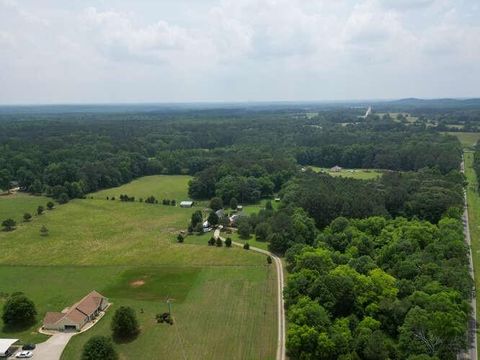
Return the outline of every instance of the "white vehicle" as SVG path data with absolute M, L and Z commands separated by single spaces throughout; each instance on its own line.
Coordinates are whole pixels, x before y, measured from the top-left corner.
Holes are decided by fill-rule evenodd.
M 21 351 L 20 353 L 16 354 L 16 358 L 31 358 L 33 355 L 34 354 L 30 351 Z

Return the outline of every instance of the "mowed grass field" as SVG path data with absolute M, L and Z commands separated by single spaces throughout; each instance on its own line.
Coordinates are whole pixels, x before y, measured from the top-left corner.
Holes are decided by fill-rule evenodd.
M 191 176 L 173 175 L 155 175 L 153 176 L 148 176 L 137 179 L 127 184 L 121 186 L 100 191 L 90 195 L 97 199 L 106 199 L 107 195 L 110 199 L 113 195 L 117 199 L 122 194 L 126 194 L 130 196 L 135 196 L 137 201 L 140 197 L 144 199 L 152 195 L 160 202 L 164 199 L 175 200 L 178 202 L 189 199 L 188 194 L 188 183 L 191 179 Z
M 231 359 L 273 359 L 275 355 L 277 325 L 275 288 L 276 274 L 273 267 L 268 265 L 264 256 L 238 248 L 220 248 L 207 246 L 207 241 L 191 241 L 189 236 L 183 245 L 174 241 L 179 230 L 185 229 L 194 210 L 168 206 L 106 200 L 97 193 L 91 195 L 95 199 L 75 200 L 35 217 L 32 222 L 23 224 L 12 232 L 0 232 L 0 289 L 4 294 L 0 298 L 0 308 L 5 300 L 5 293 L 22 291 L 35 302 L 38 312 L 37 323 L 29 328 L 12 331 L 5 328 L 0 320 L 0 337 L 20 338 L 24 342 L 39 342 L 46 338 L 36 332 L 46 311 L 60 311 L 94 289 L 108 297 L 113 304 L 105 317 L 90 330 L 72 338 L 61 359 L 79 359 L 83 344 L 92 336 L 98 334 L 110 336 L 110 320 L 115 309 L 122 305 L 132 306 L 138 315 L 142 331 L 137 339 L 129 343 L 115 345 L 122 359 L 224 359 L 226 355 Z M 147 194 L 161 194 L 162 177 L 155 177 L 143 194 L 137 193 L 130 182 L 119 191 L 138 198 Z M 173 299 L 174 326 L 156 323 L 155 314 L 166 311 L 166 298 Z M 9 213 L 17 208 L 17 198 L 11 198 L 8 206 L 0 202 L 0 212 Z M 38 230 L 43 224 L 49 229 L 49 236 L 41 237 Z M 173 179 L 166 177 L 166 184 L 171 185 Z M 179 182 L 186 184 L 186 177 L 180 177 Z M 181 192 L 179 187 L 170 194 Z
M 34 216 L 39 205 L 46 207 L 46 203 L 52 199 L 41 196 L 32 196 L 21 193 L 17 193 L 9 195 L 0 196 L 0 222 L 8 218 L 13 218 L 19 225 L 23 220 L 23 215 L 27 212 Z
M 330 171 L 330 169 L 326 168 L 322 168 L 313 166 L 309 166 L 313 171 L 318 172 L 324 172 L 332 176 L 336 177 L 340 176 L 341 177 L 346 177 L 355 179 L 366 180 L 374 180 L 382 176 L 382 171 L 371 169 L 343 169 L 337 172 Z

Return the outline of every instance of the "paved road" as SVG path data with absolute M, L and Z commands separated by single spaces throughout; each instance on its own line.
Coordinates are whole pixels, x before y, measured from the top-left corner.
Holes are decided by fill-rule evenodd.
M 476 299 L 476 289 L 472 293 L 471 303 L 472 311 L 471 317 L 469 321 L 468 340 L 470 347 L 468 351 L 457 356 L 458 359 L 467 360 L 477 360 L 477 332 Z M 465 208 L 463 217 L 464 219 L 464 231 L 465 239 L 469 247 L 469 269 L 472 279 L 474 279 L 474 271 L 472 255 L 471 241 L 469 220 L 468 211 L 467 193 L 464 189 L 464 196 Z M 461 172 L 464 173 L 465 168 L 465 164 L 462 159 Z
M 72 336 L 77 333 L 71 332 L 65 333 L 58 333 L 52 336 L 46 341 L 37 345 L 35 350 L 33 352 L 33 358 L 36 360 L 59 360 L 64 349 L 67 344 Z
M 278 332 L 277 345 L 276 360 L 285 360 L 286 356 L 285 341 L 285 315 L 283 295 L 284 281 L 283 265 L 280 258 L 268 251 L 258 248 L 250 246 L 250 250 L 257 252 L 262 254 L 271 256 L 275 265 L 277 273 L 277 287 L 278 321 Z M 218 228 L 214 233 L 214 239 L 220 238 L 222 241 L 226 241 L 220 235 L 220 231 Z M 236 246 L 242 247 L 243 249 L 243 244 L 235 242 L 231 242 Z

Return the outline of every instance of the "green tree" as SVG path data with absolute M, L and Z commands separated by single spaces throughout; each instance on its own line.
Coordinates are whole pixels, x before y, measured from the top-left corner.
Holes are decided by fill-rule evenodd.
M 211 198 L 209 206 L 214 212 L 223 208 L 223 203 L 222 199 L 218 197 Z
M 236 198 L 234 197 L 233 196 L 230 200 L 230 207 L 232 210 L 236 210 L 238 206 L 238 202 Z
M 223 246 L 223 242 L 219 236 L 216 241 L 216 245 L 217 247 L 221 247 Z
M 7 300 L 4 305 L 3 310 L 2 319 L 5 324 L 9 326 L 21 326 L 31 324 L 35 322 L 35 317 L 37 313 L 34 303 L 22 293 L 13 293 Z
M 191 224 L 194 229 L 200 222 L 200 225 L 203 221 L 202 211 L 198 210 L 194 212 L 191 217 Z
M 61 193 L 58 197 L 57 202 L 58 200 L 59 204 L 64 204 L 68 203 L 70 199 L 68 195 L 65 193 Z
M 38 215 L 42 215 L 44 211 L 44 207 L 40 205 L 40 206 L 37 207 L 37 213 Z
M 266 202 L 265 209 L 269 211 L 273 211 L 273 206 L 271 201 L 269 200 Z
M 243 249 L 248 250 L 250 249 L 250 246 L 248 242 L 246 242 L 243 247 Z
M 240 218 L 237 223 L 238 233 L 240 237 L 246 239 L 250 238 L 251 231 L 251 227 L 247 218 Z
M 29 188 L 29 192 L 33 193 L 34 194 L 41 194 L 43 191 L 43 184 L 37 179 L 35 179 Z
M 184 242 L 184 236 L 182 234 L 178 234 L 177 238 L 177 242 L 182 243 Z
M 46 205 L 48 210 L 52 210 L 54 207 L 54 203 L 52 201 L 48 201 Z
M 219 217 L 217 215 L 213 210 L 209 215 L 207 219 L 207 220 L 210 225 L 211 226 L 215 226 L 217 225 L 219 221 Z
M 225 241 L 225 246 L 227 247 L 231 247 L 232 245 L 232 239 L 229 237 L 227 237 Z
M 270 225 L 266 222 L 261 222 L 263 223 L 259 223 L 255 228 L 255 236 L 257 241 L 266 241 L 271 231 Z
M 131 307 L 121 306 L 116 310 L 111 323 L 111 329 L 115 338 L 124 339 L 135 337 L 140 331 L 137 319 L 134 311 Z
M 81 357 L 81 360 L 118 360 L 118 355 L 115 350 L 112 342 L 109 338 L 102 336 L 93 336 L 84 345 Z
M 26 212 L 25 214 L 24 212 L 23 218 L 25 222 L 29 222 L 31 220 L 32 216 L 30 213 Z
M 5 220 L 1 224 L 4 230 L 5 231 L 11 231 L 15 229 L 16 225 L 16 221 L 10 218 L 9 218 Z

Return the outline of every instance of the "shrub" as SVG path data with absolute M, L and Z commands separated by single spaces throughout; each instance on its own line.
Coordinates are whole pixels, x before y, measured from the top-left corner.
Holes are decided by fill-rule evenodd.
M 32 216 L 31 214 L 27 212 L 28 213 L 24 213 L 23 218 L 25 222 L 29 222 L 31 220 Z
M 38 215 L 42 215 L 44 211 L 44 207 L 40 205 L 40 206 L 37 207 L 37 213 Z
M 214 246 L 216 242 L 217 241 L 213 238 L 215 237 L 211 237 L 208 241 L 208 245 L 210 246 Z
M 216 241 L 216 245 L 217 247 L 221 247 L 223 246 L 223 242 L 219 236 Z
M 40 235 L 43 236 L 47 236 L 49 232 L 49 231 L 45 225 L 43 225 L 40 230 Z
M 272 260 L 273 261 L 271 256 L 269 256 L 271 255 L 267 256 L 267 262 L 268 264 L 272 264 Z
M 54 203 L 52 201 L 48 201 L 46 205 L 48 210 L 52 210 L 54 207 Z
M 225 241 L 225 246 L 227 247 L 231 247 L 232 245 L 232 241 L 230 237 L 227 237 Z
M 243 247 L 243 249 L 248 250 L 250 249 L 249 243 L 247 242 L 246 242 Z
M 81 360 L 118 360 L 118 355 L 116 352 L 110 339 L 106 337 L 102 336 L 94 336 L 87 341 L 84 346 L 82 353 Z
M 177 240 L 179 243 L 183 243 L 184 241 L 184 236 L 182 234 L 178 234 L 177 239 Z
M 139 327 L 137 319 L 134 310 L 130 307 L 121 306 L 121 307 L 117 309 L 112 319 L 111 325 L 111 329 L 115 338 L 126 339 L 134 337 L 139 334 Z
M 11 231 L 15 229 L 16 225 L 16 221 L 10 218 L 9 218 L 5 220 L 1 224 L 4 229 L 4 231 Z

